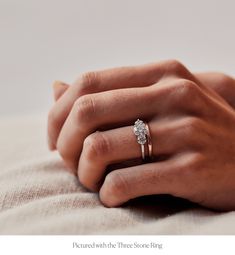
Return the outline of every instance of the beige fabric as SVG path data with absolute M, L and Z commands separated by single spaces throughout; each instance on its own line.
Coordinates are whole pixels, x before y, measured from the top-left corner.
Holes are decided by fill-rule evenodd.
M 218 213 L 203 209 L 184 202 L 166 197 L 160 198 L 156 196 L 135 201 L 122 208 L 105 208 L 100 204 L 97 194 L 90 193 L 81 187 L 76 178 L 66 170 L 57 153 L 52 153 L 47 150 L 46 143 L 46 119 L 33 117 L 15 117 L 13 118 L 1 118 L 0 124 L 0 234 L 235 234 L 235 212 Z

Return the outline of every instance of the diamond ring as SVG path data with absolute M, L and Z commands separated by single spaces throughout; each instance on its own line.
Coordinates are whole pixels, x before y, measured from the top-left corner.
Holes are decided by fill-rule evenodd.
M 135 134 L 137 138 L 137 142 L 141 145 L 141 149 L 142 159 L 145 160 L 145 145 L 147 141 L 147 137 L 148 131 L 146 127 L 146 124 L 141 120 L 137 119 L 137 121 L 135 121 L 134 128 L 133 127 L 134 134 Z

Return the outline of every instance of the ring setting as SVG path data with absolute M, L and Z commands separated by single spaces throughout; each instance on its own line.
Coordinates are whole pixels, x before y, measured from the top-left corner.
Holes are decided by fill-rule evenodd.
M 144 145 L 147 141 L 146 134 L 147 136 L 147 131 L 145 125 L 145 123 L 141 120 L 138 119 L 135 123 L 134 126 L 134 133 L 137 137 L 137 142 L 142 145 Z
M 137 139 L 137 143 L 141 145 L 141 149 L 142 159 L 145 160 L 146 160 L 146 149 L 148 153 L 148 157 L 152 157 L 152 145 L 151 141 L 150 132 L 148 125 L 148 124 L 143 121 L 139 119 L 137 119 L 134 124 L 133 130 L 135 135 L 136 135 Z M 146 143 L 147 145 L 147 149 L 145 148 Z

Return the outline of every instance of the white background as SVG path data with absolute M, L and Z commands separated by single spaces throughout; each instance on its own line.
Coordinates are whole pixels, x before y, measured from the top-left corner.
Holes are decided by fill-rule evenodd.
M 128 254 L 143 255 L 141 254 L 150 255 L 189 255 L 208 254 L 219 255 L 223 254 L 230 255 L 234 255 L 234 236 L 201 236 L 203 235 L 195 236 L 171 236 L 167 235 L 163 236 L 129 236 L 91 236 L 66 236 L 59 235 L 57 236 L 5 236 L 1 237 L 1 244 L 0 251 L 5 255 L 11 255 L 15 254 L 30 255 L 52 254 L 63 255 L 77 254 L 88 255 L 92 254 L 99 255 L 107 255 L 114 254 L 112 255 Z M 97 244 L 105 242 L 107 244 L 121 242 L 125 244 L 132 244 L 136 243 L 143 244 L 155 243 L 162 244 L 162 249 L 138 248 L 117 248 L 107 248 L 85 249 L 73 248 L 73 242 L 80 244 Z
M 70 83 L 82 72 L 97 69 L 122 65 L 137 64 L 155 61 L 162 59 L 175 58 L 180 60 L 192 70 L 218 70 L 234 75 L 235 71 L 235 0 L 200 0 L 196 1 L 184 0 L 177 1 L 161 0 L 4 0 L 0 0 L 0 116 L 42 112 L 47 111 L 52 103 L 51 83 L 56 79 L 64 80 Z

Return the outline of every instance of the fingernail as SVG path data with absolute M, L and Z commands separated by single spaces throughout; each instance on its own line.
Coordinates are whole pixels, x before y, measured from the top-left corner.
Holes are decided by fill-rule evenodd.
M 57 89 L 59 87 L 66 87 L 67 85 L 67 84 L 61 81 L 56 80 L 55 82 L 54 80 L 53 87 L 55 89 Z
M 65 83 L 60 81 L 56 81 L 53 83 L 54 99 L 57 101 L 64 93 L 67 89 L 69 85 L 68 85 Z

